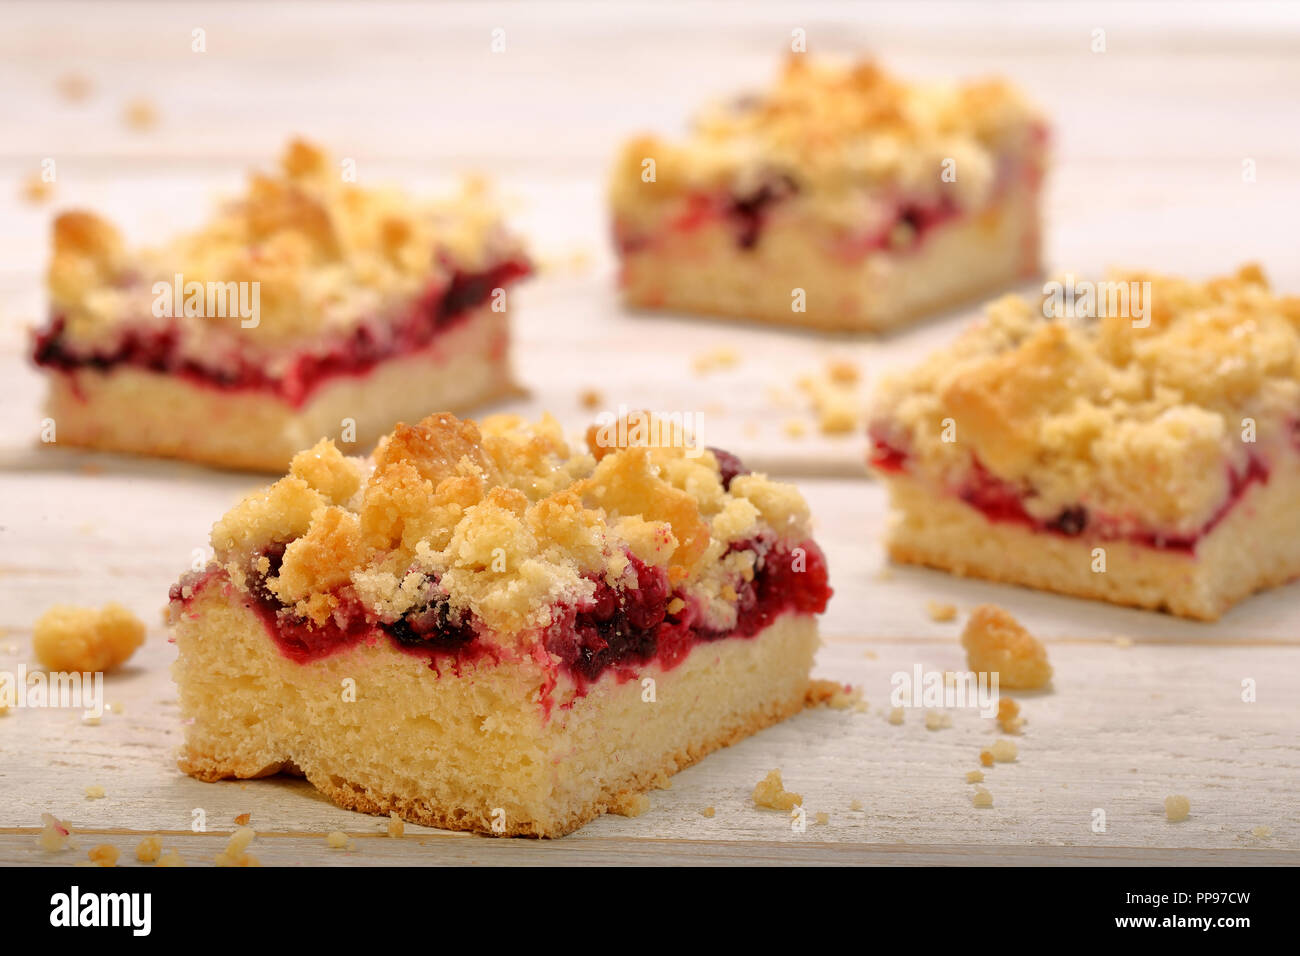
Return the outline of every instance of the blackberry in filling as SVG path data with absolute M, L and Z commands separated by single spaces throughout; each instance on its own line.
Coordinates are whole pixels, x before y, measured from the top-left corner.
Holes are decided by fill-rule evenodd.
M 750 471 L 735 454 L 711 446 L 707 449 L 713 454 L 719 466 L 721 482 L 725 490 L 729 491 L 733 479 L 739 475 L 750 475 Z

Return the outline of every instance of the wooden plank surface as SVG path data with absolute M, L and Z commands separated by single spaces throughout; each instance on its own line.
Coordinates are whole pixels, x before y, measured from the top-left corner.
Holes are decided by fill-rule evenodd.
M 914 75 L 1001 71 L 1019 80 L 1057 119 L 1057 158 L 1048 193 L 1050 263 L 1080 273 L 1133 263 L 1204 275 L 1259 258 L 1281 288 L 1300 290 L 1287 210 L 1300 206 L 1300 129 L 1288 122 L 1300 76 L 1300 16 L 1287 6 L 1204 6 L 1172 19 L 1156 5 L 1106 8 L 1101 19 L 1085 5 L 746 5 L 743 21 L 732 4 L 518 4 L 215 6 L 8 4 L 0 10 L 0 491 L 0 670 L 31 664 L 30 625 L 50 603 L 123 601 L 150 624 L 149 642 L 123 673 L 108 677 L 107 698 L 123 706 L 92 727 L 67 711 L 15 711 L 0 718 L 0 864 L 65 862 L 35 849 L 40 812 L 49 810 L 84 831 L 81 851 L 103 839 L 128 849 L 141 833 L 166 832 L 191 862 L 211 861 L 237 813 L 251 812 L 263 861 L 330 864 L 459 862 L 1046 863 L 1297 863 L 1300 852 L 1296 791 L 1300 781 L 1300 584 L 1251 599 L 1213 626 L 905 568 L 886 569 L 880 543 L 887 516 L 883 490 L 862 472 L 863 438 L 821 436 L 795 381 L 835 357 L 864 370 L 863 404 L 874 381 L 952 337 L 969 309 L 880 340 L 842 339 L 624 313 L 617 304 L 602 201 L 604 168 L 619 137 L 639 128 L 673 129 L 703 95 L 766 80 L 792 26 L 806 27 L 815 49 L 872 50 Z M 410 826 L 403 841 L 382 840 L 383 821 L 336 809 L 297 780 L 200 785 L 173 767 L 180 729 L 167 667 L 173 653 L 157 616 L 169 585 L 204 546 L 209 525 L 260 478 L 35 446 L 42 382 L 25 364 L 26 326 L 40 315 L 49 218 L 54 209 L 84 204 L 117 218 L 134 240 L 151 241 L 199 220 L 215 195 L 236 188 L 249 164 L 266 164 L 293 131 L 309 132 L 359 162 L 363 177 L 433 190 L 467 167 L 492 172 L 547 270 L 517 295 L 515 362 L 530 397 L 508 407 L 533 415 L 550 409 L 576 434 L 593 414 L 578 397 L 593 388 L 603 402 L 701 413 L 704 439 L 801 484 L 815 513 L 835 587 L 816 673 L 863 687 L 868 712 L 812 710 L 680 773 L 640 819 L 603 818 L 556 844 L 498 843 Z M 936 598 L 968 608 L 988 599 L 1006 605 L 1048 641 L 1057 677 L 1051 692 L 1022 698 L 1029 719 L 1018 762 L 987 771 L 995 807 L 975 810 L 963 776 L 995 733 L 976 713 L 954 711 L 952 729 L 927 731 L 917 710 L 898 728 L 885 721 L 892 674 L 913 668 L 962 669 L 959 623 L 934 623 L 925 609 Z M 749 790 L 774 765 L 804 797 L 810 824 L 797 834 L 783 815 L 754 809 Z M 21 202 L 20 185 L 47 156 L 59 162 L 54 204 Z M 158 104 L 160 127 L 142 135 L 121 124 L 124 103 L 141 94 Z M 59 100 L 53 83 L 70 69 L 93 80 L 93 96 L 77 106 Z M 1190 820 L 1166 823 L 1161 801 L 1172 792 L 1192 799 Z M 721 348 L 739 355 L 736 365 L 702 375 L 695 360 Z M 322 834 L 337 828 L 357 835 L 355 851 L 327 851 Z M 489 32 L 504 24 L 508 52 L 489 54 Z M 1088 53 L 1091 29 L 1107 29 L 1107 53 Z M 187 834 L 195 807 L 205 809 L 209 834 Z M 192 28 L 207 29 L 208 53 L 189 52 Z M 1257 160 L 1258 181 L 1242 182 L 1242 159 Z M 1242 680 L 1257 683 L 1257 702 L 1242 702 Z M 807 438 L 788 436 L 791 419 L 810 426 Z M 1091 829 L 1095 809 L 1106 811 L 1106 832 Z

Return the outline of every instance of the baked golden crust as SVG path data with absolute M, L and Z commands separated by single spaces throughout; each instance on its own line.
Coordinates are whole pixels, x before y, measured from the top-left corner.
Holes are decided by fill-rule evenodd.
M 680 143 L 645 134 L 627 143 L 616 165 L 612 182 L 612 203 L 620 220 L 632 225 L 664 201 L 684 193 L 723 190 L 742 197 L 784 177 L 829 221 L 860 229 L 873 216 L 872 200 L 860 192 L 877 193 L 876 206 L 902 192 L 919 200 L 944 195 L 967 207 L 980 208 L 995 190 L 1003 157 L 1024 157 L 1037 166 L 1045 125 L 1041 116 L 1006 82 L 994 79 L 954 85 L 904 83 L 871 62 L 847 64 L 795 55 L 788 59 L 775 84 L 761 94 L 741 97 L 709 108 L 697 118 L 690 138 Z M 656 160 L 654 189 L 647 188 L 642 177 L 646 158 Z M 941 179 L 947 161 L 956 175 Z
M 255 554 L 275 544 L 286 545 L 279 574 L 268 582 L 279 600 L 319 623 L 334 612 L 337 588 L 349 585 L 362 603 L 380 619 L 393 619 L 424 600 L 435 586 L 455 610 L 472 612 L 503 640 L 549 625 L 555 606 L 590 599 L 599 575 L 614 584 L 629 569 L 629 555 L 665 570 L 685 596 L 698 598 L 707 618 L 721 629 L 735 626 L 735 581 L 752 573 L 755 553 L 729 545 L 763 536 L 798 546 L 810 537 L 808 509 L 796 489 L 755 474 L 731 475 L 728 490 L 714 452 L 681 442 L 681 432 L 665 421 L 642 432 L 610 425 L 613 433 L 633 440 L 601 448 L 601 460 L 587 450 L 569 448 L 557 423 L 548 416 L 534 425 L 509 414 L 488 417 L 479 424 L 438 413 L 414 425 L 401 424 L 379 443 L 370 459 L 344 457 L 328 439 L 295 457 L 286 477 L 246 498 L 213 527 L 214 560 L 240 585 Z
M 237 345 L 244 350 L 272 352 L 303 337 L 329 332 L 343 332 L 399 310 L 424 289 L 450 281 L 453 270 L 479 271 L 521 254 L 517 242 L 502 229 L 499 213 L 481 182 L 467 183 L 458 196 L 436 203 L 418 202 L 394 189 L 359 186 L 344 179 L 345 170 L 320 149 L 299 139 L 289 143 L 276 174 L 253 173 L 244 194 L 222 205 L 206 224 L 160 248 L 125 253 L 120 233 L 109 223 L 89 212 L 67 212 L 55 221 L 48 279 L 52 314 L 65 319 L 64 339 L 86 349 L 113 343 L 126 322 L 136 327 L 168 324 L 155 315 L 155 282 L 171 286 L 179 274 L 185 283 L 259 283 L 259 324 L 241 328 L 239 318 L 201 316 L 186 324 L 185 346 L 193 356 L 211 357 Z
M 960 493 L 977 466 L 1020 496 L 1023 509 L 1035 520 L 1050 521 L 1067 508 L 1082 506 L 1106 518 L 1111 536 L 1157 532 L 1167 537 L 1194 537 L 1217 515 L 1251 469 L 1293 452 L 1300 395 L 1300 298 L 1275 296 L 1257 266 L 1247 266 L 1234 275 L 1201 282 L 1134 271 L 1114 273 L 1109 280 L 1134 289 L 1150 282 L 1145 316 L 1111 313 L 1095 319 L 1049 318 L 1047 305 L 1012 296 L 997 301 L 956 342 L 906 374 L 887 379 L 877 396 L 871 430 L 877 441 L 905 455 L 908 474 L 941 492 Z

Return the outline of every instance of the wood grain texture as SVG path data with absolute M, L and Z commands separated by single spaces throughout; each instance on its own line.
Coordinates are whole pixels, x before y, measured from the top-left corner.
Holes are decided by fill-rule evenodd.
M 69 862 L 103 838 L 128 850 L 143 833 L 164 832 L 192 863 L 211 861 L 240 812 L 263 832 L 254 851 L 267 863 L 842 863 L 891 864 L 998 863 L 1128 865 L 1299 862 L 1300 584 L 1254 597 L 1211 626 L 908 568 L 886 569 L 880 542 L 887 518 L 883 489 L 863 474 L 863 438 L 819 436 L 795 380 L 837 357 L 858 363 L 869 386 L 953 336 L 967 309 L 882 339 L 843 339 L 623 313 L 616 300 L 603 206 L 603 171 L 617 140 L 636 129 L 675 129 L 702 95 L 765 81 L 793 26 L 807 28 L 813 49 L 875 50 L 904 72 L 925 76 L 1001 71 L 1021 82 L 1056 118 L 1056 166 L 1048 185 L 1049 259 L 1053 267 L 1087 274 L 1113 264 L 1141 264 L 1204 275 L 1259 258 L 1282 289 L 1300 290 L 1289 211 L 1300 206 L 1300 129 L 1288 122 L 1300 77 L 1300 13 L 1285 6 L 1203 6 L 1171 23 L 1163 4 L 1108 7 L 1100 24 L 1086 5 L 746 5 L 743 21 L 732 4 L 336 4 L 276 6 L 7 4 L 0 13 L 0 501 L 0 671 L 30 663 L 30 625 L 50 603 L 123 601 L 151 624 L 148 644 L 106 690 L 123 709 L 91 727 L 66 710 L 18 710 L 0 718 L 0 864 Z M 25 364 L 26 325 L 40 316 L 49 219 L 54 209 L 88 205 L 119 220 L 134 240 L 151 242 L 199 219 L 208 205 L 300 130 L 357 159 L 363 177 L 433 190 L 467 167 L 492 172 L 547 270 L 518 292 L 515 360 L 530 397 L 506 407 L 532 415 L 551 409 L 575 434 L 591 419 L 578 394 L 594 388 L 608 409 L 621 403 L 702 413 L 702 438 L 800 483 L 815 513 L 835 587 L 816 673 L 864 688 L 868 712 L 812 710 L 685 770 L 640 819 L 607 817 L 556 843 L 497 842 L 408 826 L 405 840 L 380 838 L 385 822 L 335 808 L 299 780 L 199 784 L 174 769 L 180 730 L 159 611 L 171 582 L 204 552 L 210 524 L 262 478 L 36 446 L 42 382 Z M 995 807 L 977 811 L 963 777 L 995 734 L 988 720 L 957 710 L 951 729 L 928 731 L 916 710 L 897 728 L 884 719 L 894 672 L 964 668 L 957 623 L 932 622 L 925 607 L 937 598 L 966 610 L 990 599 L 1011 609 L 1047 640 L 1057 673 L 1052 692 L 1022 697 L 1028 722 L 1019 761 L 986 772 Z M 797 834 L 783 815 L 752 807 L 751 788 L 774 765 L 805 798 L 809 826 Z M 78 853 L 50 856 L 35 848 L 40 812 L 49 810 L 84 831 Z M 21 202 L 19 185 L 49 156 L 60 169 L 52 206 Z M 140 94 L 158 104 L 160 127 L 142 135 L 121 124 L 122 106 Z M 74 106 L 56 97 L 54 80 L 71 69 L 93 80 L 92 97 Z M 741 356 L 736 366 L 700 375 L 693 360 L 722 347 Z M 1166 823 L 1162 799 L 1172 792 L 1191 798 L 1190 820 Z M 326 850 L 323 835 L 337 828 L 358 836 L 353 852 Z M 1088 53 L 1090 31 L 1107 29 L 1108 53 Z M 489 53 L 490 30 L 507 29 L 507 53 Z M 190 53 L 192 28 L 207 29 L 208 53 Z M 209 834 L 189 833 L 194 809 L 205 810 Z M 1244 158 L 1257 160 L 1258 181 L 1242 182 Z M 1258 702 L 1242 703 L 1242 680 L 1256 682 Z M 800 441 L 786 434 L 791 419 L 812 428 Z M 1106 832 L 1092 831 L 1093 810 L 1105 810 Z

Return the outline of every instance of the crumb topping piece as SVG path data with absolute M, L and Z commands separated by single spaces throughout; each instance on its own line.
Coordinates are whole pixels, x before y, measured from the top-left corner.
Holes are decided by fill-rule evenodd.
M 110 844 L 100 844 L 88 850 L 88 857 L 91 862 L 101 867 L 115 867 L 120 856 L 120 849 Z
M 1296 408 L 1300 406 L 1300 297 L 1275 295 L 1258 266 L 1246 265 L 1233 275 L 1202 282 L 1138 271 L 1114 272 L 1107 280 L 1128 291 L 1150 282 L 1143 320 L 1132 307 L 1096 308 L 1107 315 L 1092 319 L 1049 318 L 1046 305 L 1013 295 L 998 300 L 950 347 L 936 352 L 917 368 L 886 380 L 876 397 L 870 430 L 878 442 L 905 456 L 908 475 L 953 494 L 968 490 L 973 471 L 1019 498 L 1032 519 L 1051 523 L 1066 515 L 1065 532 L 1077 533 L 1090 517 L 1104 521 L 1111 536 L 1157 532 L 1170 537 L 1195 535 L 1219 509 L 1258 458 L 1266 459 L 1292 442 Z
M 35 623 L 33 639 L 34 652 L 41 665 L 52 672 L 108 672 L 125 663 L 145 639 L 145 626 L 134 614 L 120 604 L 111 603 L 99 610 L 68 605 L 57 605 L 47 610 Z
M 838 223 L 870 218 L 874 210 L 871 192 L 902 191 L 912 196 L 936 199 L 946 194 L 974 206 L 995 188 L 1000 158 L 1024 152 L 1041 139 L 1042 118 L 1008 83 L 994 78 L 957 85 L 906 83 L 871 62 L 849 63 L 794 54 L 769 89 L 717 103 L 698 115 L 690 139 L 675 143 L 653 135 L 638 136 L 625 146 L 613 175 L 613 204 L 622 215 L 659 197 L 724 190 L 742 198 L 778 193 L 812 197 L 820 212 Z M 961 174 L 945 183 L 941 178 L 944 160 L 955 161 Z M 646 157 L 657 162 L 653 183 L 641 179 Z
M 334 614 L 341 592 L 351 593 L 377 619 L 390 622 L 416 606 L 443 601 L 454 614 L 470 613 L 510 644 L 550 624 L 555 606 L 591 600 L 598 578 L 614 586 L 632 572 L 630 557 L 663 570 L 680 595 L 697 598 L 709 619 L 721 628 L 735 625 L 737 584 L 753 576 L 756 552 L 731 546 L 761 539 L 799 545 L 810 537 L 810 515 L 797 489 L 756 474 L 725 473 L 715 452 L 683 443 L 654 445 L 629 429 L 609 428 L 628 440 L 610 445 L 598 429 L 588 436 L 589 449 L 571 449 L 553 417 L 532 424 L 514 415 L 491 416 L 478 424 L 437 413 L 413 425 L 401 424 L 379 443 L 370 459 L 347 458 L 328 439 L 294 457 L 288 476 L 246 498 L 216 524 L 211 538 L 216 564 L 240 585 L 268 549 L 283 548 L 279 570 L 266 584 L 280 602 L 318 625 Z
M 802 804 L 803 799 L 800 794 L 784 790 L 780 769 L 772 769 L 766 777 L 755 786 L 753 793 L 753 801 L 757 807 L 787 812 Z
M 148 863 L 158 862 L 162 854 L 162 839 L 157 836 L 149 836 L 140 841 L 136 848 L 135 853 L 136 858 L 139 862 Z
M 438 202 L 419 202 L 395 189 L 357 185 L 354 175 L 316 146 L 297 138 L 288 145 L 275 172 L 251 174 L 245 194 L 223 204 L 205 225 L 161 248 L 128 252 L 116 227 L 92 213 L 77 211 L 60 215 L 54 223 L 53 254 L 48 274 L 52 312 L 66 319 L 69 338 L 89 345 L 111 340 L 120 322 L 148 323 L 153 316 L 156 281 L 171 287 L 177 273 L 188 283 L 257 283 L 260 292 L 258 325 L 251 329 L 213 316 L 196 320 L 208 334 L 195 336 L 194 349 L 229 348 L 236 342 L 246 348 L 273 347 L 330 329 L 351 329 L 362 321 L 397 310 L 426 287 L 451 280 L 453 268 L 480 272 L 504 259 L 521 257 L 519 245 L 502 228 L 498 209 L 481 181 L 468 182 L 457 196 Z
M 1011 689 L 1035 689 L 1043 687 L 1051 680 L 1052 672 L 1045 646 L 1021 626 L 1013 616 L 997 605 L 979 605 L 973 610 L 962 635 L 962 645 L 966 650 L 969 669 L 976 673 L 999 673 L 999 685 Z
M 650 809 L 650 800 L 646 794 L 634 792 L 625 792 L 616 796 L 609 809 L 612 814 L 627 817 L 639 817 Z

